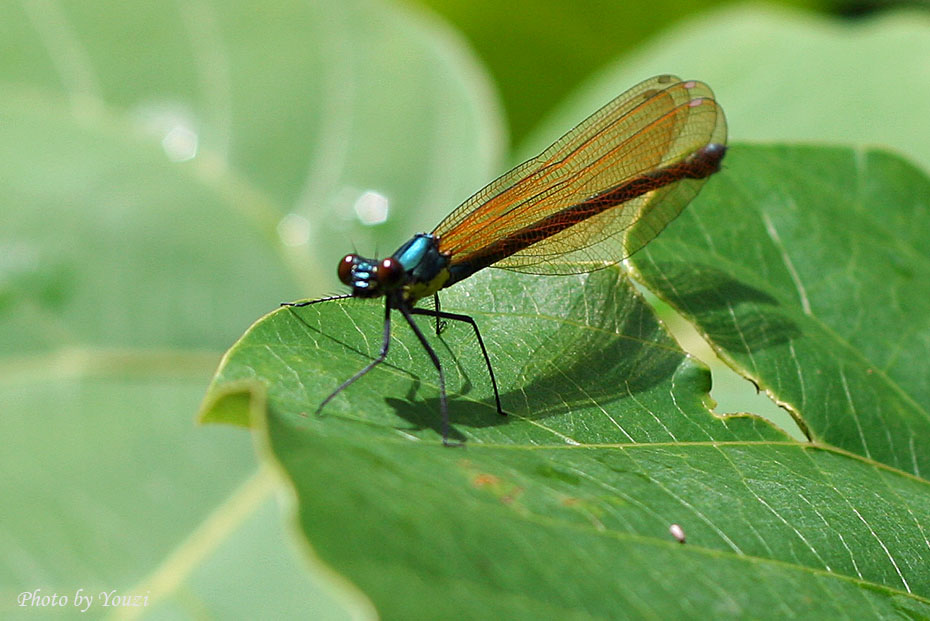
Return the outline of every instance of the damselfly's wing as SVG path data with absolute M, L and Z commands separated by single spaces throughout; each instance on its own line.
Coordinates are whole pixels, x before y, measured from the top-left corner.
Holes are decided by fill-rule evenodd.
M 671 76 L 656 76 L 628 90 L 588 118 L 539 155 L 495 180 L 456 209 L 434 230 L 441 251 L 452 255 L 452 264 L 488 265 L 530 273 L 583 273 L 622 261 L 655 237 L 687 205 L 719 163 L 723 150 L 711 151 L 718 158 L 711 170 L 700 169 L 701 150 L 711 144 L 726 144 L 726 119 L 708 86 L 696 81 L 683 81 Z

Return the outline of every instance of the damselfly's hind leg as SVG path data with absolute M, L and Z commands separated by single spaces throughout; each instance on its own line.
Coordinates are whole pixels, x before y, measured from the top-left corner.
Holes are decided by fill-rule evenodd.
M 438 322 L 439 318 L 469 323 L 473 328 L 486 363 L 494 392 L 498 413 L 505 416 L 506 414 L 502 407 L 497 384 L 493 369 L 486 348 L 475 320 L 471 316 L 445 312 L 438 309 L 438 300 L 436 310 L 412 308 L 409 313 L 419 315 L 435 316 Z

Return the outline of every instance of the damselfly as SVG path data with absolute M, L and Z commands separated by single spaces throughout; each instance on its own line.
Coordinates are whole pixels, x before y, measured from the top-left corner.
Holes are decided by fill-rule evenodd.
M 383 338 L 379 355 L 333 391 L 319 406 L 318 412 L 338 394 L 386 359 L 389 350 L 392 309 L 401 312 L 438 371 L 444 444 L 448 444 L 449 421 L 443 367 L 435 351 L 413 319 L 416 314 L 435 318 L 437 335 L 444 319 L 471 324 L 487 365 L 499 414 L 505 415 L 488 353 L 473 317 L 441 310 L 437 293 L 488 266 L 539 274 L 566 274 L 590 272 L 620 262 L 644 246 L 684 209 L 710 175 L 718 171 L 726 150 L 726 121 L 708 85 L 664 75 L 646 80 L 623 93 L 560 138 L 538 156 L 509 171 L 469 198 L 429 233 L 419 233 L 387 258 L 376 260 L 349 253 L 338 264 L 338 278 L 352 289 L 349 294 L 287 305 L 296 307 L 345 298 L 385 298 Z M 433 308 L 416 308 L 417 301 L 433 297 Z

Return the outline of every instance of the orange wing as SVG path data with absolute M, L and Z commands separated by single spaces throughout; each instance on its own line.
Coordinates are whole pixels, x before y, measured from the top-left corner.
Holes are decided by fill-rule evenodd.
M 724 115 L 706 84 L 665 75 L 651 78 L 623 93 L 559 139 L 539 156 L 512 169 L 467 200 L 436 227 L 440 251 L 452 255 L 451 265 L 483 261 L 485 265 L 533 273 L 582 273 L 620 262 L 654 238 L 697 193 L 713 169 L 699 179 L 687 174 L 642 193 L 628 192 L 631 198 L 598 203 L 599 197 L 624 196 L 625 189 L 634 186 L 639 179 L 655 178 L 664 171 L 682 170 L 707 144 L 726 144 L 726 125 Z M 580 217 L 578 208 L 598 204 L 598 209 L 587 208 Z M 490 257 L 490 247 L 504 249 Z M 517 250 L 507 253 L 508 243 Z

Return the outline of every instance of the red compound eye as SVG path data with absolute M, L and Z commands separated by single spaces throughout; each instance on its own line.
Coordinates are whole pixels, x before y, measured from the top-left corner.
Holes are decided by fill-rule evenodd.
M 389 288 L 398 284 L 402 281 L 405 271 L 402 265 L 391 256 L 382 260 L 378 266 L 375 275 L 378 282 L 382 287 Z
M 354 254 L 349 254 L 342 258 L 337 268 L 337 272 L 339 280 L 346 285 L 351 286 L 352 284 L 352 267 L 357 263 L 358 256 Z

